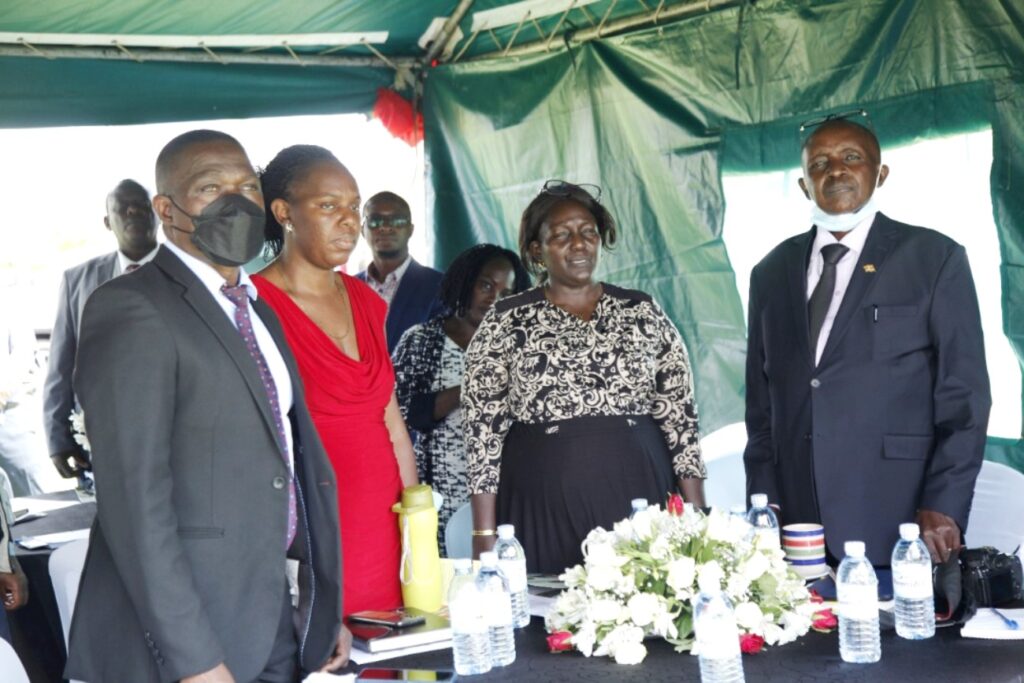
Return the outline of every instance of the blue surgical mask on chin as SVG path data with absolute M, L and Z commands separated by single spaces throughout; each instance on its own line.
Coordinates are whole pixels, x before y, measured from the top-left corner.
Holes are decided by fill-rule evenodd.
M 859 210 L 854 212 L 841 214 L 829 214 L 822 210 L 815 202 L 811 201 L 811 222 L 819 228 L 832 232 L 847 232 L 851 230 L 864 220 L 878 211 L 875 192 Z

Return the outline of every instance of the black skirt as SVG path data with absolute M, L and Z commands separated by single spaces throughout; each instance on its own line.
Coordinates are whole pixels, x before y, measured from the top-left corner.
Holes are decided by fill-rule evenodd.
M 581 544 L 589 532 L 599 526 L 610 530 L 615 522 L 629 516 L 632 498 L 645 498 L 652 504 L 663 504 L 668 494 L 677 490 L 670 457 L 661 429 L 650 416 L 596 416 L 539 424 L 514 423 L 506 437 L 502 453 L 497 504 L 497 522 L 514 524 L 516 535 L 524 547 L 529 572 L 558 574 L 583 560 Z

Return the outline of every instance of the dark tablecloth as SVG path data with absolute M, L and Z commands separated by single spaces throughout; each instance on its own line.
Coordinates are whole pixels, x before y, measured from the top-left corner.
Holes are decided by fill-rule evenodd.
M 29 581 L 29 602 L 19 610 L 9 613 L 16 651 L 27 669 L 32 683 L 57 683 L 61 681 L 66 658 L 63 630 L 49 574 L 49 560 L 52 549 L 28 550 L 18 547 L 15 553 Z M 17 524 L 12 528 L 12 536 L 16 539 L 23 537 L 89 528 L 96 514 L 96 503 L 77 503 L 78 498 L 73 490 L 33 497 L 44 500 L 76 501 L 76 505 L 49 512 L 41 518 Z
M 1017 682 L 1024 680 L 1024 641 L 999 641 L 960 638 L 958 626 L 937 630 L 936 637 L 922 641 L 906 641 L 891 631 L 882 633 L 882 660 L 876 664 L 856 665 L 842 662 L 839 655 L 837 634 L 810 633 L 790 644 L 742 657 L 747 682 L 808 683 L 818 681 L 878 682 L 887 681 L 934 683 Z M 486 683 L 504 681 L 535 683 L 570 683 L 574 682 L 641 683 L 700 681 L 698 658 L 685 654 L 678 654 L 664 641 L 647 641 L 648 655 L 641 664 L 634 666 L 617 665 L 611 658 L 586 658 L 577 653 L 548 654 L 541 620 L 535 617 L 529 627 L 516 633 L 517 659 L 512 665 L 466 679 Z M 417 668 L 437 670 L 453 668 L 451 650 L 442 650 L 372 664 L 367 667 Z

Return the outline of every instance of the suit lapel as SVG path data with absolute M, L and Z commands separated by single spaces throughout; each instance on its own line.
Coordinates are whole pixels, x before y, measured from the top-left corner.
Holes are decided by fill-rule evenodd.
M 878 277 L 882 264 L 894 245 L 896 234 L 891 221 L 882 214 L 878 213 L 873 224 L 843 298 L 822 354 L 822 365 L 840 343 L 856 313 L 862 309 L 864 299 L 871 292 Z
M 814 368 L 814 355 L 810 347 L 809 323 L 807 307 L 807 271 L 809 260 L 809 253 L 813 243 L 815 233 L 813 227 L 809 232 L 794 238 L 786 255 L 785 272 L 787 272 L 789 309 L 793 317 L 793 325 L 797 332 L 795 336 L 802 355 L 810 367 Z
M 277 431 L 267 394 L 255 362 L 246 347 L 239 332 L 226 317 L 224 311 L 212 297 L 209 291 L 184 263 L 169 251 L 162 248 L 153 259 L 161 269 L 184 288 L 182 297 L 193 309 L 197 315 L 218 339 L 241 374 L 276 444 L 277 440 Z

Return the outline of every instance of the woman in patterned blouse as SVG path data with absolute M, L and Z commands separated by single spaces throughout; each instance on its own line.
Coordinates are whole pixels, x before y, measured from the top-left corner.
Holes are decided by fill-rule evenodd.
M 677 485 L 687 502 L 704 506 L 703 479 L 706 474 L 699 447 L 697 412 L 687 352 L 677 329 L 648 294 L 593 280 L 602 248 L 615 243 L 616 229 L 613 217 L 599 202 L 600 188 L 550 180 L 523 213 L 519 238 L 520 252 L 528 268 L 539 275 L 542 285 L 498 302 L 483 320 L 466 353 L 466 368 L 461 397 L 474 525 L 474 555 L 493 546 L 496 524 L 512 523 L 526 551 L 529 572 L 557 573 L 582 561 L 581 541 L 596 526 L 607 528 L 630 513 L 630 500 L 639 497 L 661 502 Z
M 444 499 L 439 515 L 438 544 L 443 548 L 445 526 L 455 511 L 469 500 L 466 470 L 466 455 L 459 404 L 464 367 L 464 352 L 484 316 L 497 300 L 507 295 L 524 291 L 530 284 L 529 276 L 515 252 L 495 245 L 481 244 L 462 252 L 450 265 L 441 283 L 439 297 L 447 312 L 425 323 L 410 328 L 402 337 L 393 354 L 398 402 L 407 426 L 416 433 L 415 452 L 420 481 L 431 485 Z

